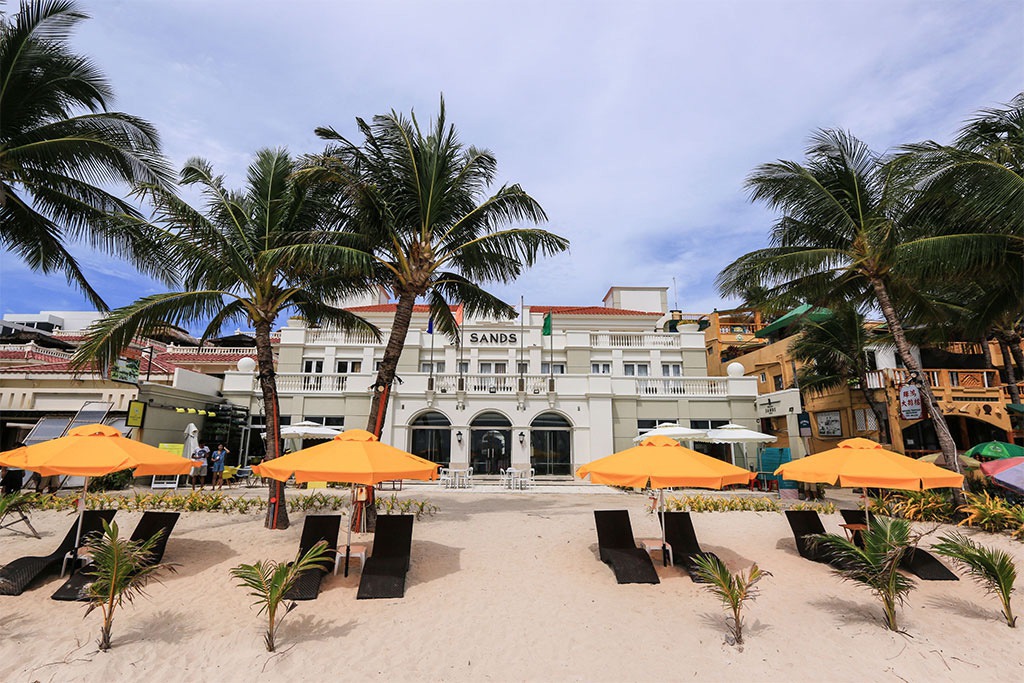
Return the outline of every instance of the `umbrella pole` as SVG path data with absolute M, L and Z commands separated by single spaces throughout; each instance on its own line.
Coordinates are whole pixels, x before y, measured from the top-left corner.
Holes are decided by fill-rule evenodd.
M 84 515 L 86 501 L 85 499 L 88 487 L 89 478 L 87 475 L 84 479 L 83 490 L 79 500 L 78 509 L 79 513 L 76 530 L 75 544 L 72 552 L 71 563 L 69 574 L 73 574 L 77 565 L 78 553 L 81 543 L 81 539 Z M 65 561 L 68 559 L 65 556 Z
M 351 514 L 347 524 L 348 529 L 347 534 L 346 548 L 344 570 L 344 576 L 347 577 L 349 572 L 350 551 L 351 545 L 351 537 L 353 520 Z
M 660 491 L 660 498 L 659 505 L 660 511 L 659 518 L 662 535 L 662 546 L 663 566 L 668 567 L 668 561 L 665 528 L 664 513 L 665 509 L 664 504 L 664 487 Z

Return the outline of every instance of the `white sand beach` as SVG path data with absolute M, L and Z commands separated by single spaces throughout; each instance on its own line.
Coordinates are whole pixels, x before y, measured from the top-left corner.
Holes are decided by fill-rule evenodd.
M 677 568 L 657 565 L 660 585 L 617 585 L 611 569 L 597 559 L 593 509 L 629 508 L 636 537 L 658 536 L 657 518 L 644 511 L 646 497 L 623 494 L 454 492 L 418 486 L 397 495 L 431 499 L 441 510 L 415 523 L 411 566 L 404 600 L 355 600 L 360 573 L 326 577 L 319 599 L 301 603 L 285 620 L 278 636 L 279 653 L 267 654 L 262 643 L 263 621 L 229 573 L 230 567 L 262 558 L 289 559 L 297 549 L 304 514 L 293 514 L 288 531 L 266 531 L 259 515 L 184 513 L 169 541 L 165 561 L 179 564 L 178 572 L 149 587 L 148 597 L 124 608 L 115 618 L 111 652 L 96 651 L 100 613 L 85 616 L 84 605 L 50 600 L 58 579 L 38 583 L 19 597 L 1 597 L 0 681 L 230 681 L 318 679 L 412 681 L 603 681 L 663 680 L 740 681 L 1019 681 L 1024 671 L 1024 627 L 1009 629 L 1000 617 L 997 600 L 971 581 L 919 582 L 899 616 L 906 635 L 883 629 L 879 605 L 867 590 L 840 580 L 827 567 L 799 557 L 785 516 L 774 513 L 694 513 L 693 523 L 705 549 L 717 553 L 735 571 L 755 562 L 773 574 L 762 582 L 760 596 L 747 607 L 746 645 L 741 651 L 725 642 L 725 614 L 719 602 Z M 31 520 L 44 536 L 39 540 L 0 530 L 0 564 L 24 555 L 50 553 L 72 522 L 67 513 L 34 512 Z M 1024 545 L 1007 537 L 978 533 L 978 539 L 1011 552 L 1024 575 Z M 115 518 L 128 534 L 142 514 L 122 511 Z M 839 533 L 839 514 L 822 516 L 828 530 Z M 1018 592 L 1014 607 L 1024 616 L 1024 600 Z

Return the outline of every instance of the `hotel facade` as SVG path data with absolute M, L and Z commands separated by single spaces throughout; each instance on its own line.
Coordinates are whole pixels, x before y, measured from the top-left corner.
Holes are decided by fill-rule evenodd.
M 679 324 L 667 308 L 667 288 L 611 287 L 600 306 L 524 306 L 515 320 L 465 317 L 460 343 L 441 334 L 430 334 L 427 306 L 416 306 L 383 425 L 382 440 L 444 465 L 474 468 L 474 475 L 496 475 L 502 467 L 533 467 L 538 477 L 569 478 L 579 465 L 629 447 L 637 435 L 664 421 L 704 429 L 730 422 L 756 428 L 757 380 L 744 376 L 709 377 L 703 333 L 695 325 Z M 298 318 L 287 321 L 275 346 L 282 421 L 289 424 L 307 420 L 341 428 L 366 428 L 377 365 L 382 358 L 396 307 L 382 295 L 345 303 L 345 307 L 380 327 L 383 339 L 310 326 Z M 249 409 L 254 430 L 259 429 L 265 412 L 252 361 L 242 360 L 236 370 L 223 372 L 223 398 Z M 697 447 L 724 459 L 734 459 L 729 446 L 701 444 Z M 544 334 L 544 317 L 551 316 L 550 334 Z

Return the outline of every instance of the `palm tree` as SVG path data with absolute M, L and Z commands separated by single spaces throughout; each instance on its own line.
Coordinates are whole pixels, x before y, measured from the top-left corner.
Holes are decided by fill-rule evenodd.
M 800 390 L 821 393 L 850 386 L 852 381 L 856 381 L 865 401 L 875 415 L 880 435 L 885 434 L 885 411 L 876 400 L 868 384 L 868 366 L 867 357 L 870 340 L 864 316 L 852 306 L 842 306 L 832 312 L 828 318 L 819 322 L 806 318 L 801 322 L 801 331 L 790 344 L 789 349 L 792 358 L 802 364 L 797 374 Z
M 172 174 L 159 152 L 159 138 L 154 128 L 141 118 L 105 109 L 113 91 L 104 76 L 88 58 L 72 52 L 66 44 L 73 29 L 86 17 L 71 0 L 21 2 L 19 13 L 0 17 L 0 240 L 1 247 L 18 255 L 29 266 L 44 273 L 60 271 L 101 311 L 107 308 L 99 294 L 89 285 L 68 244 L 81 238 L 109 253 L 127 257 L 140 271 L 156 276 L 166 275 L 166 259 L 161 257 L 154 234 L 109 219 L 110 214 L 140 215 L 134 207 L 103 188 L 114 183 L 169 183 Z
M 1008 626 L 1012 628 L 1016 627 L 1016 619 L 1012 611 L 1011 599 L 1016 578 L 1016 568 L 1011 555 L 1003 550 L 983 546 L 959 532 L 950 532 L 940 538 L 940 542 L 932 545 L 935 552 L 952 560 L 964 570 L 990 593 L 996 595 L 1000 599 L 1002 614 Z
M 916 284 L 929 277 L 976 273 L 998 265 L 1011 238 L 988 231 L 947 231 L 934 235 L 905 219 L 911 192 L 890 167 L 848 132 L 824 129 L 813 136 L 806 163 L 780 161 L 759 166 L 746 180 L 754 201 L 763 201 L 782 214 L 770 231 L 770 246 L 743 255 L 719 273 L 716 284 L 724 295 L 736 294 L 753 283 L 767 287 L 772 297 L 784 300 L 798 298 L 814 305 L 834 308 L 846 302 L 858 307 L 878 306 L 905 366 L 919 383 L 946 462 L 959 472 L 955 443 L 927 378 L 911 351 L 903 321 L 908 311 L 930 305 Z
M 726 620 L 731 629 L 735 644 L 743 648 L 743 627 L 742 610 L 745 602 L 754 600 L 758 594 L 757 583 L 766 576 L 771 576 L 770 572 L 761 570 L 755 562 L 746 573 L 740 572 L 733 574 L 722 560 L 714 554 L 693 554 L 698 574 L 706 584 L 705 588 L 719 599 L 732 615 Z
M 459 327 L 451 308 L 457 303 L 465 313 L 514 317 L 514 308 L 481 288 L 485 283 L 512 281 L 541 254 L 550 255 L 568 249 L 568 240 L 543 230 L 505 226 L 518 223 L 537 224 L 547 219 L 542 207 L 517 184 L 501 186 L 493 195 L 485 196 L 497 173 L 497 160 L 491 152 L 460 143 L 455 127 L 447 124 L 443 97 L 438 116 L 427 131 L 422 131 L 414 114 L 410 119 L 395 112 L 375 117 L 372 124 L 356 119 L 365 142 L 360 147 L 331 128 L 317 128 L 316 134 L 330 143 L 324 153 L 312 160 L 311 176 L 338 184 L 345 195 L 353 244 L 372 253 L 376 268 L 370 283 L 384 287 L 398 300 L 392 327 L 375 383 L 367 430 L 379 436 L 397 364 L 405 342 L 416 300 L 426 296 L 436 328 L 457 340 Z
M 815 536 L 815 542 L 822 546 L 832 562 L 834 572 L 844 579 L 861 584 L 877 596 L 882 603 L 886 628 L 898 631 L 897 607 L 904 603 L 908 594 L 915 586 L 914 581 L 898 571 L 901 560 L 916 540 L 911 538 L 910 525 L 906 520 L 873 516 L 867 530 L 862 533 L 863 548 L 843 537 L 830 534 Z
M 368 258 L 362 252 L 337 244 L 338 213 L 331 193 L 323 187 L 301 182 L 295 177 L 296 165 L 285 150 L 260 150 L 250 166 L 244 191 L 228 191 L 207 160 L 191 159 L 181 171 L 181 185 L 199 185 L 206 202 L 202 213 L 159 185 L 144 187 L 142 193 L 155 207 L 154 223 L 166 230 L 166 245 L 177 267 L 182 290 L 147 296 L 112 312 L 91 327 L 74 360 L 79 367 L 95 359 L 106 368 L 135 337 L 167 324 L 204 323 L 203 339 L 216 335 L 226 323 L 241 323 L 254 327 L 258 371 L 266 418 L 268 460 L 280 455 L 280 413 L 271 342 L 272 325 L 283 312 L 296 311 L 313 324 L 323 321 L 345 329 L 362 329 L 378 335 L 377 330 L 358 317 L 329 303 L 364 278 Z M 282 482 L 270 487 L 267 528 L 287 528 L 288 522 Z

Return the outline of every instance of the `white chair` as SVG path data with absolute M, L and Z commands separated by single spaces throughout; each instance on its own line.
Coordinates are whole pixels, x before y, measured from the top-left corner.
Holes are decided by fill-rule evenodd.
M 522 471 L 518 479 L 518 485 L 521 491 L 534 486 L 535 468 L 532 467 L 527 470 Z
M 463 486 L 466 488 L 472 488 L 473 484 L 472 483 L 473 468 L 471 467 L 465 471 L 465 474 L 463 480 Z
M 451 488 L 452 484 L 452 476 L 450 468 L 443 467 L 439 469 L 438 482 L 439 487 L 447 488 Z

